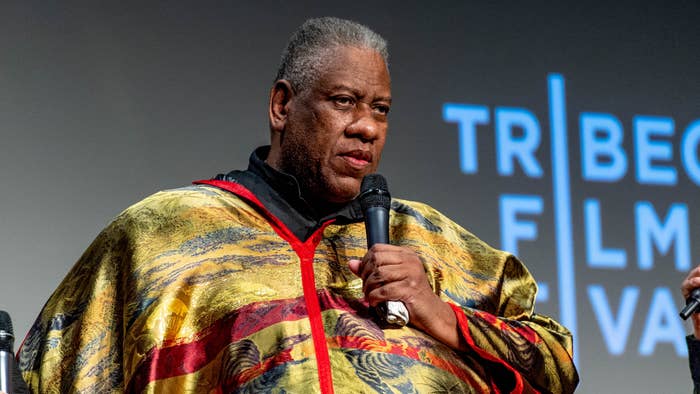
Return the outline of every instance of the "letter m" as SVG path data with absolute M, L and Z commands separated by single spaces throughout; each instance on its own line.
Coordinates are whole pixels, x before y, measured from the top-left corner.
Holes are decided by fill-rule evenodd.
M 640 269 L 649 270 L 653 268 L 654 262 L 654 253 L 652 245 L 656 247 L 661 254 L 667 254 L 675 239 L 675 269 L 681 272 L 689 270 L 691 265 L 690 258 L 690 252 L 688 218 L 688 210 L 686 204 L 676 203 L 672 204 L 664 221 L 660 221 L 652 204 L 646 201 L 639 201 L 635 207 L 638 264 Z

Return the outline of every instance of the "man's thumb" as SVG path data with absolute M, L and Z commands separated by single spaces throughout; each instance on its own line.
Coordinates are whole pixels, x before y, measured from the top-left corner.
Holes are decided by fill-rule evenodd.
M 360 264 L 361 266 L 361 260 L 357 259 L 350 259 L 348 262 L 348 266 L 349 268 L 354 274 L 359 276 Z

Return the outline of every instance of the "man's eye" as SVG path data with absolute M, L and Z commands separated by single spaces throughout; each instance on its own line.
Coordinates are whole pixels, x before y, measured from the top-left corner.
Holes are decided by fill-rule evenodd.
M 353 102 L 352 98 L 345 96 L 341 96 L 333 98 L 333 100 L 337 105 L 342 106 L 349 106 L 353 104 Z
M 389 113 L 390 107 L 386 105 L 376 105 L 374 108 L 375 111 L 383 115 L 387 115 Z

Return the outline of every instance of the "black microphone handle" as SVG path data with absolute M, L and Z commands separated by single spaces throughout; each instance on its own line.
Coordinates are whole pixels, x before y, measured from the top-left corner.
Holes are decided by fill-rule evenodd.
M 367 236 L 367 244 L 369 250 L 374 244 L 389 244 L 389 210 L 382 206 L 373 206 L 367 208 L 364 213 L 365 217 L 365 224 Z M 402 326 L 406 325 L 409 320 L 409 314 L 405 304 L 401 301 L 386 301 L 377 305 L 377 310 L 380 316 L 388 323 L 393 325 Z
M 380 206 L 366 208 L 365 217 L 365 224 L 367 236 L 367 244 L 369 250 L 374 244 L 389 244 L 389 234 L 388 229 L 389 215 L 388 210 Z
M 697 288 L 692 291 L 690 295 L 686 300 L 686 304 L 679 314 L 679 315 L 683 320 L 687 320 L 691 315 L 697 311 L 700 306 L 700 288 Z

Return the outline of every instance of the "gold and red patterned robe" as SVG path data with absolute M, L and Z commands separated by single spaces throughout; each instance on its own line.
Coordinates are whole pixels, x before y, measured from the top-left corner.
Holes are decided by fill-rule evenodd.
M 24 378 L 35 393 L 161 392 L 222 393 L 362 393 L 573 392 L 579 379 L 572 361 L 572 342 L 569 332 L 554 320 L 532 313 L 537 285 L 525 267 L 513 256 L 492 248 L 427 205 L 395 199 L 391 202 L 390 243 L 413 248 L 423 261 L 434 291 L 453 306 L 470 351 L 458 353 L 413 327 L 394 328 L 379 326 L 363 298 L 361 280 L 348 271 L 347 260 L 366 254 L 365 225 L 326 223 L 303 243 L 271 215 L 250 191 L 233 182 L 209 181 L 205 184 L 158 193 L 125 210 L 97 237 L 50 298 L 29 333 L 18 355 Z

